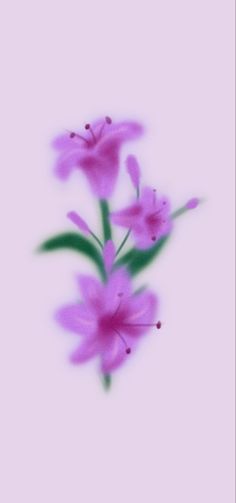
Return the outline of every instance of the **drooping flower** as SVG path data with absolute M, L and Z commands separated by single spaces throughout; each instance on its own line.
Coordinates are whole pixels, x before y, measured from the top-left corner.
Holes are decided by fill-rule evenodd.
M 135 156 L 131 155 L 129 155 L 126 160 L 126 164 L 127 170 L 130 176 L 132 182 L 135 188 L 138 189 L 139 187 L 141 174 L 140 173 L 140 169 L 139 164 Z
M 119 155 L 122 144 L 129 140 L 137 139 L 143 133 L 143 127 L 139 123 L 131 121 L 125 121 L 117 123 L 113 123 L 109 116 L 104 119 L 100 119 L 91 124 L 86 124 L 84 132 L 69 132 L 58 137 L 53 142 L 53 147 L 57 150 L 59 154 L 55 167 L 57 176 L 63 180 L 67 179 L 74 169 L 81 169 L 87 177 L 92 189 L 97 196 L 102 199 L 110 197 L 115 185 L 119 169 Z
M 110 275 L 108 282 L 104 284 L 90 276 L 79 276 L 79 285 L 83 299 L 83 303 L 76 303 L 62 307 L 56 314 L 56 318 L 62 327 L 84 337 L 79 346 L 72 354 L 70 358 L 71 362 L 76 364 L 84 362 L 96 356 L 100 358 L 101 371 L 106 374 L 111 372 L 124 363 L 127 357 L 136 347 L 141 336 L 145 335 L 150 327 L 154 326 L 159 330 L 161 323 L 153 323 L 157 302 L 155 295 L 148 291 L 132 295 L 130 279 L 125 269 L 119 269 Z
M 130 206 L 119 211 L 111 213 L 111 219 L 113 223 L 130 229 L 136 244 L 137 248 L 143 249 L 148 248 L 154 244 L 158 239 L 170 232 L 172 225 L 170 214 L 170 204 L 167 198 L 157 196 L 156 191 L 148 187 L 143 187 L 140 200 L 136 201 Z

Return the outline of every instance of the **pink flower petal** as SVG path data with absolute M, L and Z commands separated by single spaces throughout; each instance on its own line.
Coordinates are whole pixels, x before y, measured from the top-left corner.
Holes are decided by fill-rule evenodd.
M 125 359 L 129 358 L 129 355 L 126 354 L 125 346 L 119 338 L 120 337 L 117 337 L 113 338 L 111 343 L 105 348 L 101 355 L 101 371 L 104 373 L 108 373 L 115 370 L 116 369 L 123 363 Z
M 133 226 L 136 220 L 136 223 L 142 214 L 142 209 L 140 203 L 136 203 L 132 205 L 126 208 L 119 211 L 113 212 L 112 212 L 110 216 L 113 223 L 121 226 L 129 228 Z
M 150 234 L 147 230 L 147 229 L 142 228 L 144 229 L 134 229 L 133 231 L 133 235 L 135 242 L 135 246 L 137 249 L 144 250 L 149 248 L 155 245 L 157 239 L 156 236 L 154 241 L 150 235 Z
M 91 276 L 84 275 L 80 275 L 78 278 L 81 293 L 83 298 L 85 302 L 89 307 L 95 314 L 99 313 L 103 305 L 104 299 L 105 294 L 104 287 L 99 281 Z
M 150 325 L 154 322 L 154 318 L 158 304 L 156 296 L 150 292 L 143 292 L 133 296 L 129 299 L 127 307 L 128 309 L 128 313 L 124 321 L 124 331 L 131 336 L 136 336 L 141 335 L 145 333 L 150 329 Z
M 105 267 L 107 273 L 111 273 L 110 272 L 112 268 L 115 256 L 115 248 L 114 244 L 112 240 L 108 240 L 104 246 L 103 252 L 103 256 Z
M 156 195 L 156 191 L 153 189 L 149 187 L 144 187 L 142 190 L 140 200 L 141 203 L 147 212 L 148 211 L 153 210 L 154 206 L 155 208 Z
M 137 139 L 139 137 L 143 134 L 144 130 L 143 126 L 139 123 L 134 121 L 125 121 L 116 123 L 112 122 L 112 124 L 108 125 L 106 129 L 106 132 L 101 139 L 101 144 L 106 141 L 111 141 L 111 140 L 116 142 L 116 144 L 120 144 L 126 141 Z
M 78 169 L 79 164 L 81 157 L 78 151 L 74 149 L 70 149 L 72 150 L 67 150 L 65 151 L 60 155 L 59 156 L 55 166 L 55 170 L 56 176 L 60 178 L 62 181 L 67 179 L 73 170 L 77 168 Z
M 113 150 L 109 153 L 107 152 L 102 155 L 101 154 L 92 156 L 88 155 L 81 160 L 80 165 L 84 172 L 95 195 L 100 198 L 105 199 L 109 198 L 111 194 L 114 189 L 115 183 L 118 175 L 119 167 L 119 161 L 118 156 Z
M 169 200 L 165 197 L 159 197 L 156 204 L 158 210 L 161 210 L 163 216 L 164 215 L 169 215 L 169 214 L 171 210 L 171 205 Z
M 136 189 L 139 187 L 140 179 L 140 168 L 137 160 L 135 156 L 131 155 L 129 155 L 126 160 L 126 164 L 127 170 L 130 176 L 131 180 L 133 184 Z
M 130 278 L 127 272 L 124 268 L 119 268 L 111 274 L 108 282 L 105 287 L 105 302 L 104 306 L 108 306 L 110 312 L 116 309 L 122 298 L 123 302 L 131 293 L 131 283 Z
M 97 341 L 95 337 L 90 337 L 90 338 L 80 344 L 80 346 L 70 355 L 70 359 L 71 363 L 77 364 L 79 363 L 83 363 L 94 357 L 98 352 L 98 346 Z
M 88 307 L 83 304 L 73 304 L 64 306 L 58 310 L 55 314 L 55 318 L 62 327 L 77 334 L 81 333 L 82 334 L 89 334 L 93 333 L 96 327 L 96 320 L 91 316 L 91 312 Z
M 84 145 L 84 141 L 83 140 L 76 137 L 72 138 L 70 131 L 66 133 L 58 136 L 52 141 L 52 147 L 57 150 L 68 150 L 72 151 L 72 150 L 76 149 L 77 153 L 80 148 L 83 149 Z

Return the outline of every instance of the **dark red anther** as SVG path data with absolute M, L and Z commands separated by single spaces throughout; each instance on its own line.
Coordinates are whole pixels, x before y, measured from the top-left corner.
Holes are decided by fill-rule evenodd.
M 112 123 L 112 119 L 108 116 L 106 116 L 105 119 L 107 124 L 111 124 Z
M 160 321 L 159 320 L 156 324 L 156 328 L 159 329 L 160 329 L 162 325 Z
M 74 138 L 76 136 L 75 132 L 71 132 L 70 134 L 70 138 Z
M 131 348 L 127 348 L 126 351 L 127 354 L 130 354 L 131 352 Z
M 152 236 L 151 240 L 152 238 L 152 241 L 156 241 L 156 236 Z
M 86 125 L 85 123 L 85 128 L 86 130 L 90 129 L 90 125 L 88 122 Z

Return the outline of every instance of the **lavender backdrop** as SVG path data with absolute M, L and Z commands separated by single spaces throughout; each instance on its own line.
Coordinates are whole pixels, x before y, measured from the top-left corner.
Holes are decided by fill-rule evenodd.
M 105 1 L 34 1 L 3 2 L 0 33 L 3 58 L 1 69 L 1 286 L 2 290 L 0 371 L 1 375 L 1 500 L 5 503 L 77 502 L 194 503 L 233 503 L 234 460 L 233 407 L 234 338 L 233 329 L 233 151 L 234 133 L 233 110 L 233 32 L 234 6 L 231 0 Z M 155 265 L 142 275 L 138 283 L 147 279 L 161 299 L 161 315 L 163 330 L 148 337 L 140 352 L 116 378 L 110 395 L 104 394 L 97 379 L 93 363 L 81 368 L 70 367 L 66 357 L 74 341 L 56 326 L 51 316 L 56 306 L 74 299 L 76 288 L 73 275 L 85 267 L 83 260 L 69 253 L 40 257 L 32 252 L 46 235 L 70 226 L 64 215 L 71 209 L 80 211 L 86 207 L 86 216 L 95 227 L 97 219 L 96 206 L 85 190 L 86 184 L 82 177 L 73 177 L 65 187 L 51 175 L 53 155 L 49 147 L 50 139 L 64 128 L 73 129 L 97 116 L 108 114 L 117 119 L 128 117 L 145 122 L 149 133 L 142 141 L 123 150 L 123 160 L 128 152 L 138 155 L 144 169 L 146 181 L 172 197 L 173 205 L 178 206 L 193 195 L 205 197 L 207 202 L 196 211 L 178 221 L 171 245 Z M 120 189 L 115 193 L 112 204 L 115 209 L 125 204 L 132 190 L 120 175 Z

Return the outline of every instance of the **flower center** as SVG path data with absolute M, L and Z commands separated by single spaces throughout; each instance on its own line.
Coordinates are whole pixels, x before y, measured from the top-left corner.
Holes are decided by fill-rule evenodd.
M 162 207 L 158 210 L 151 213 L 147 215 L 145 219 L 145 223 L 150 227 L 151 235 L 151 239 L 154 243 L 157 239 L 157 235 L 156 235 L 158 231 L 161 227 L 166 221 L 164 217 L 163 216 L 162 212 L 166 204 L 166 203 L 165 199 L 162 203 Z
M 120 299 L 116 308 L 113 313 L 108 313 L 102 316 L 99 320 L 99 329 L 103 332 L 104 336 L 108 335 L 112 332 L 116 334 L 122 342 L 124 346 L 126 354 L 131 354 L 131 349 L 128 345 L 127 341 L 122 333 L 122 329 L 130 327 L 154 327 L 159 330 L 161 327 L 161 322 L 159 321 L 153 324 L 149 323 L 124 323 L 125 315 L 125 307 L 122 299 L 123 293 L 121 292 L 116 295 Z
M 74 132 L 74 131 L 69 132 L 69 137 L 72 139 L 77 139 L 75 138 L 81 139 L 86 143 L 88 147 L 90 147 L 96 145 L 97 143 L 101 138 L 103 134 L 104 128 L 105 130 L 106 125 L 110 125 L 112 123 L 112 119 L 108 116 L 106 116 L 103 123 L 102 124 L 100 129 L 96 135 L 90 123 L 86 123 L 85 126 L 85 130 L 89 131 L 91 135 L 91 139 L 85 138 L 84 136 Z

